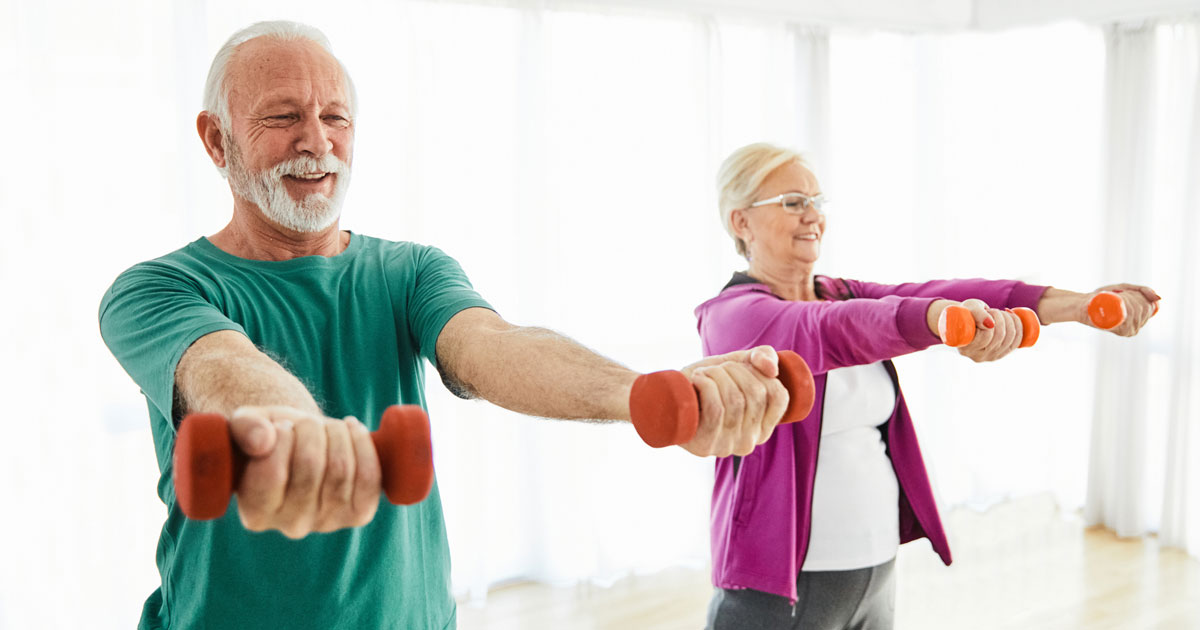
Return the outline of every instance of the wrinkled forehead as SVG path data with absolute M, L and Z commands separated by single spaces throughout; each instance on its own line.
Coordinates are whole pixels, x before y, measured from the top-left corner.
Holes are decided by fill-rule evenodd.
M 309 103 L 315 100 L 323 106 L 337 104 L 346 107 L 350 105 L 345 78 L 340 65 L 332 55 L 318 44 L 309 40 L 281 41 L 266 37 L 260 37 L 239 45 L 229 62 L 227 73 L 230 110 L 253 107 L 275 100 L 303 103 Z
M 808 195 L 813 195 L 821 192 L 820 186 L 815 175 L 805 166 L 799 162 L 793 160 L 777 168 L 764 180 L 760 189 L 761 193 L 766 196 L 772 196 L 788 192 L 798 192 Z

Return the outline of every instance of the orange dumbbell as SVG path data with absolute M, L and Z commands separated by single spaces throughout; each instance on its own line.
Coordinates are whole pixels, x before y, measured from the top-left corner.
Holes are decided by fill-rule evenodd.
M 174 478 L 178 503 L 186 516 L 196 520 L 210 520 L 223 516 L 246 468 L 247 456 L 234 444 L 226 418 L 220 414 L 199 413 L 186 416 L 179 428 L 174 451 Z M 382 485 L 389 502 L 402 506 L 417 503 L 429 495 L 433 482 L 433 468 L 429 421 L 425 411 L 417 405 L 392 405 L 385 410 L 378 430 L 371 433 L 380 464 Z
M 976 323 L 968 308 L 958 305 L 952 305 L 945 308 L 939 317 L 938 327 L 943 343 L 951 347 L 962 347 L 972 342 L 976 333 Z M 1030 308 L 1019 307 L 1011 310 L 1022 321 L 1023 331 L 1022 339 L 1019 348 L 1034 346 L 1040 334 L 1040 323 L 1038 317 Z
M 1123 300 L 1115 292 L 1103 291 L 1092 297 L 1087 306 L 1088 315 L 1091 321 L 1096 327 L 1107 330 L 1114 328 L 1123 323 L 1127 315 L 1126 307 Z M 1154 301 L 1154 315 L 1159 311 L 1158 302 Z
M 668 370 L 641 375 L 635 380 L 630 396 L 630 410 L 632 422 L 639 435 L 649 446 L 657 448 L 688 443 L 695 436 L 699 421 L 699 406 L 698 395 L 691 382 L 681 371 Z M 806 362 L 795 351 L 778 351 L 779 379 L 789 394 L 789 403 L 780 424 L 803 420 L 810 412 L 814 402 L 815 389 L 812 373 Z

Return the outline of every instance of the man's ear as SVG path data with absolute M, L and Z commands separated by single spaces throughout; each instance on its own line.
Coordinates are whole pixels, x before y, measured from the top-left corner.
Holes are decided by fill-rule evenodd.
M 215 165 L 219 168 L 223 168 L 227 166 L 221 127 L 216 117 L 205 110 L 197 116 L 197 130 L 208 154 Z

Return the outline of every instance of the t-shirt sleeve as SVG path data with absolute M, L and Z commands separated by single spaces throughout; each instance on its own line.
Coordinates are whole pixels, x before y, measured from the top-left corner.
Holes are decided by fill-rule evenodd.
M 437 340 L 445 324 L 457 313 L 468 308 L 479 307 L 495 310 L 474 289 L 458 262 L 436 247 L 425 247 L 418 256 L 411 301 L 406 312 L 410 332 L 421 356 L 437 367 L 436 348 Z
M 204 335 L 221 330 L 245 331 L 206 299 L 199 284 L 178 268 L 159 260 L 137 265 L 121 274 L 103 296 L 99 311 L 99 324 L 102 338 L 117 360 L 140 388 L 151 404 L 166 418 L 171 418 L 175 371 L 179 360 L 190 345 Z

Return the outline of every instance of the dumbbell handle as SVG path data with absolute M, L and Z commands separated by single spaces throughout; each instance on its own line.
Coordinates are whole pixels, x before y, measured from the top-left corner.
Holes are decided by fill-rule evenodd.
M 695 436 L 699 422 L 699 396 L 688 377 L 679 371 L 668 370 L 641 375 L 635 380 L 630 396 L 630 409 L 631 419 L 638 434 L 649 446 L 657 448 L 688 443 Z M 780 424 L 802 420 L 808 415 L 813 406 L 815 391 L 812 374 L 806 362 L 795 351 L 778 351 L 779 379 L 789 394 L 789 403 Z
M 197 413 L 186 416 L 179 428 L 174 451 L 174 476 L 177 502 L 186 516 L 195 520 L 210 520 L 223 516 L 245 470 L 248 458 L 233 441 L 228 421 L 221 414 Z M 428 418 L 423 409 L 415 405 L 393 405 L 383 412 L 379 429 L 370 434 L 380 461 L 382 488 L 392 504 L 407 505 L 419 502 L 429 494 L 433 481 L 432 453 Z
M 961 347 L 969 344 L 974 339 L 976 332 L 976 323 L 969 309 L 958 304 L 948 306 L 940 313 L 938 324 L 940 337 L 945 344 L 952 347 Z M 1011 310 L 1022 321 L 1023 331 L 1022 339 L 1019 348 L 1034 346 L 1040 334 L 1040 323 L 1038 317 L 1030 308 L 1020 307 Z

